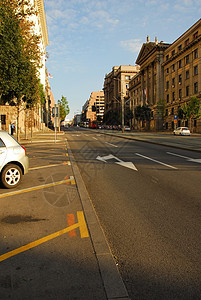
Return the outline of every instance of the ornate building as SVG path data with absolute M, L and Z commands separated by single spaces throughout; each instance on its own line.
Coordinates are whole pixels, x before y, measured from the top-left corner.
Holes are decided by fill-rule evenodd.
M 114 66 L 111 72 L 105 75 L 104 84 L 104 89 L 103 87 L 104 92 L 105 102 L 105 122 L 109 124 L 116 124 L 121 123 L 122 106 L 124 105 L 129 107 L 129 101 L 127 101 L 129 97 L 129 83 L 132 77 L 139 72 L 139 66 L 125 65 L 119 66 Z
M 191 97 L 194 96 L 201 100 L 201 19 L 200 19 L 173 43 L 168 48 L 164 53 L 164 62 L 162 66 L 164 71 L 164 98 L 166 107 L 165 120 L 165 129 L 172 129 L 176 126 L 190 126 L 196 132 L 201 132 L 201 119 L 193 120 L 193 124 L 190 124 L 189 120 L 184 121 L 178 118 L 178 109 L 186 102 L 188 103 Z
M 155 42 L 150 42 L 147 36 L 147 43 L 143 44 L 138 56 L 136 62 L 140 67 L 140 72 L 131 79 L 129 87 L 130 105 L 131 110 L 134 112 L 135 107 L 146 105 L 150 108 L 150 116 L 149 129 L 156 130 L 164 129 L 171 130 L 178 126 L 190 126 L 194 132 L 201 132 L 201 119 L 193 120 L 193 124 L 190 124 L 189 120 L 185 120 L 179 119 L 178 110 L 184 103 L 188 103 L 193 95 L 201 100 L 201 18 L 175 41 L 171 44 L 159 42 L 155 38 Z M 133 117 L 131 124 L 136 130 L 140 124 Z M 139 127 L 145 127 L 142 121 Z

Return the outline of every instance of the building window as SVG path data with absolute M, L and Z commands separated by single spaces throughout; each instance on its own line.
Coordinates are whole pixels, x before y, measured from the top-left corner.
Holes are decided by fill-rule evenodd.
M 166 84 L 166 89 L 169 89 L 169 81 L 167 81 Z
M 193 34 L 193 39 L 196 39 L 198 36 L 198 31 Z
M 185 46 L 187 46 L 189 44 L 189 40 L 188 38 L 185 42 Z
M 183 67 L 182 66 L 182 61 L 180 59 L 178 64 L 179 68 Z
M 189 55 L 187 55 L 185 59 L 186 59 L 186 64 L 189 64 Z
M 2 125 L 6 125 L 6 115 L 1 115 L 1 123 Z
M 186 96 L 189 96 L 189 86 L 186 86 Z
M 194 52 L 194 59 L 198 58 L 198 50 L 197 48 Z
M 188 69 L 186 72 L 186 79 L 189 79 L 190 76 L 189 71 Z
M 168 109 L 166 109 L 165 114 L 165 116 L 168 116 Z
M 175 64 L 173 64 L 172 67 L 172 71 L 175 71 Z
M 167 94 L 167 103 L 169 103 L 169 94 Z
M 168 67 L 166 71 L 167 73 L 168 75 L 169 73 L 169 69 Z
M 174 102 L 175 98 L 175 92 L 173 92 L 172 95 L 172 99 Z
M 175 87 L 175 78 L 172 78 L 172 87 Z
M 127 83 L 126 86 L 127 90 L 129 87 L 129 83 Z
M 171 110 L 171 114 L 174 115 L 174 106 Z
M 167 61 L 169 59 L 169 55 L 167 55 L 166 58 Z
M 180 85 L 182 82 L 182 75 L 180 74 L 178 80 Z
M 179 100 L 181 100 L 182 96 L 182 89 L 179 89 Z
M 198 92 L 198 82 L 195 82 L 194 85 L 194 94 L 197 94 Z
M 178 50 L 181 51 L 182 49 L 182 45 L 179 45 Z
M 175 50 L 172 51 L 172 56 L 176 55 L 175 54 Z
M 198 65 L 197 65 L 195 66 L 194 67 L 194 75 L 198 75 Z

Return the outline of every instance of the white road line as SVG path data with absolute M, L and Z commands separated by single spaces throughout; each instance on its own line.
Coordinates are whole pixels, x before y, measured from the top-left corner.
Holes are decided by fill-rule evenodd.
M 135 154 L 144 158 L 155 162 L 168 167 L 173 169 L 177 169 L 177 168 L 170 165 L 164 163 L 151 158 L 140 154 L 139 153 L 135 153 Z
M 107 144 L 114 147 L 119 147 L 116 145 L 112 144 L 108 142 L 104 142 Z
M 98 140 L 96 137 L 93 137 L 93 139 Z
M 169 152 L 165 152 L 168 154 L 179 157 L 187 159 L 191 159 L 188 157 L 177 154 Z

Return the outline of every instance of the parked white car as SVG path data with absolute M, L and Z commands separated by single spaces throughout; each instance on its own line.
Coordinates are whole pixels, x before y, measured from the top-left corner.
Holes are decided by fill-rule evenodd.
M 25 147 L 20 145 L 8 132 L 4 131 L 0 131 L 0 181 L 3 186 L 7 188 L 13 188 L 15 187 L 21 182 L 22 176 L 28 172 L 29 164 L 29 160 L 26 154 L 26 150 Z
M 190 131 L 188 127 L 179 127 L 173 131 L 173 134 L 176 135 L 190 135 Z

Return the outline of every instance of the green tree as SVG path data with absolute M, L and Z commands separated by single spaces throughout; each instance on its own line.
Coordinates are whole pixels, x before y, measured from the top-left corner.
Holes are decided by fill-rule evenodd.
M 140 106 L 142 105 L 137 105 L 139 106 L 135 107 L 134 112 L 135 117 L 139 123 L 141 120 L 144 124 L 145 120 L 148 126 L 149 126 L 151 115 L 151 109 L 146 105 Z
M 189 102 L 184 104 L 181 108 L 182 112 L 182 116 L 185 121 L 190 120 L 190 128 L 192 131 L 192 124 L 193 120 L 195 120 L 201 117 L 201 109 L 200 111 L 201 106 L 200 101 L 197 97 L 193 96 L 194 97 L 191 97 Z
M 61 121 L 64 121 L 66 116 L 68 115 L 70 111 L 68 103 L 67 98 L 62 95 L 62 98 L 59 100 L 58 101 L 59 106 L 60 118 Z
M 15 105 L 17 109 L 17 138 L 19 138 L 19 117 L 20 109 L 25 107 L 22 106 L 27 100 L 29 103 L 33 102 L 32 107 L 39 98 L 38 90 L 39 88 L 38 73 L 37 68 L 39 67 L 40 63 L 39 37 L 33 34 L 33 24 L 24 16 L 33 13 L 29 8 L 24 13 L 24 9 L 26 2 L 25 0 L 0 0 L 0 79 L 1 77 L 0 86 L 0 95 L 1 103 L 3 104 L 7 103 L 11 105 Z

